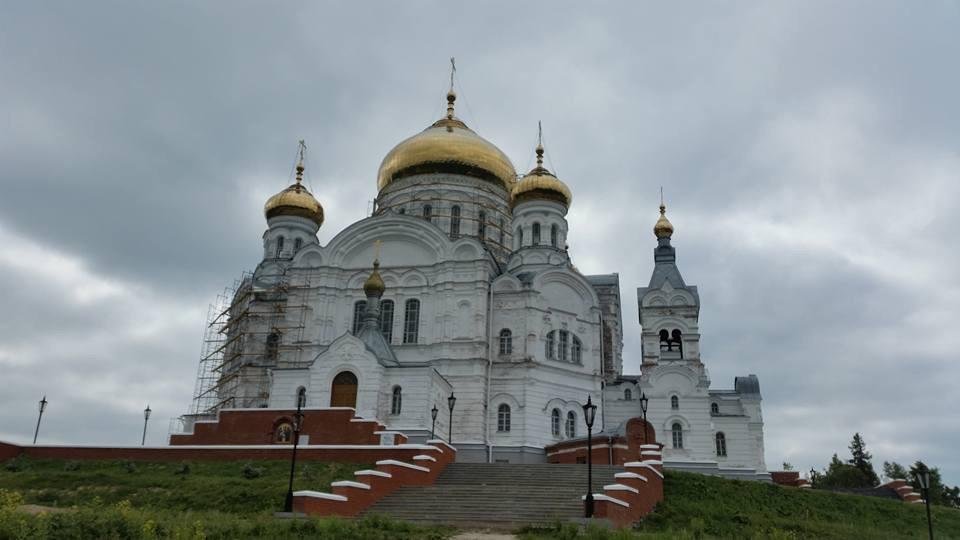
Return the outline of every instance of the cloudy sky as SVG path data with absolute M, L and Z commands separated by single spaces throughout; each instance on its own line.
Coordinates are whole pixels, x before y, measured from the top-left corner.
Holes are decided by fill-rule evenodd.
M 715 387 L 732 387 L 734 376 L 756 372 L 763 388 L 767 463 L 822 467 L 859 430 L 878 462 L 925 460 L 942 468 L 949 483 L 959 484 L 960 256 L 955 235 L 960 223 L 960 75 L 960 7 L 955 1 L 922 2 L 744 2 L 600 3 L 582 11 L 583 3 L 240 3 L 22 2 L 0 7 L 0 336 L 0 440 L 30 442 L 40 396 L 50 399 L 39 440 L 49 442 L 136 444 L 146 403 L 155 411 L 147 440 L 162 445 L 171 419 L 185 411 L 192 393 L 207 306 L 224 287 L 259 260 L 264 199 L 289 183 L 298 138 L 308 140 L 308 183 L 328 211 L 321 242 L 365 215 L 374 196 L 377 166 L 390 147 L 440 116 L 448 79 L 448 56 L 458 58 L 458 115 L 509 154 L 520 171 L 531 167 L 537 120 L 542 120 L 549 164 L 574 190 L 570 244 L 575 263 L 586 273 L 620 272 L 624 305 L 626 366 L 632 372 L 640 366 L 635 290 L 650 278 L 659 185 L 665 189 L 681 269 L 687 281 L 700 286 L 702 350 Z

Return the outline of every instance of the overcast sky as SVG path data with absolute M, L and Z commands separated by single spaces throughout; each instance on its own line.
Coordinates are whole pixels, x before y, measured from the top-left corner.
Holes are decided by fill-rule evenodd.
M 701 293 L 702 354 L 716 388 L 732 388 L 734 375 L 758 374 L 763 390 L 767 464 L 820 468 L 859 431 L 876 459 L 938 464 L 951 484 L 960 483 L 960 362 L 960 252 L 955 235 L 960 223 L 960 7 L 956 1 L 921 2 L 683 2 L 582 4 L 494 2 L 285 3 L 7 2 L 0 15 L 0 440 L 30 442 L 41 395 L 49 398 L 40 442 L 137 444 L 147 402 L 154 411 L 147 441 L 164 444 L 170 419 L 184 412 L 192 396 L 207 304 L 260 258 L 264 199 L 289 183 L 298 139 L 308 140 L 308 184 L 327 209 L 320 242 L 367 214 L 380 161 L 392 146 L 442 115 L 450 55 L 458 58 L 458 113 L 470 126 L 504 150 L 522 173 L 532 166 L 538 119 L 543 121 L 549 166 L 574 190 L 569 241 L 575 264 L 586 273 L 620 273 L 627 371 L 638 372 L 640 351 L 635 287 L 646 285 L 652 270 L 659 186 L 664 186 L 681 272 Z

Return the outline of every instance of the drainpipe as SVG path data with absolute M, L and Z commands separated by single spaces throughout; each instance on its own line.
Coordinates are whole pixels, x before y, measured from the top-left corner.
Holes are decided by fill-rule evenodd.
M 612 436 L 608 435 L 608 463 L 609 465 L 613 465 L 613 441 Z
M 484 438 L 487 449 L 487 463 L 493 463 L 493 447 L 490 435 L 489 403 L 492 369 L 493 342 L 492 329 L 493 307 L 493 289 L 491 280 L 489 284 L 488 299 L 487 333 L 488 343 L 484 402 Z
M 601 430 L 606 430 L 605 419 L 605 408 L 604 385 L 604 343 L 602 305 L 599 312 L 600 334 L 600 372 L 601 376 L 600 387 L 600 400 L 601 404 L 600 408 L 601 416 L 600 422 Z

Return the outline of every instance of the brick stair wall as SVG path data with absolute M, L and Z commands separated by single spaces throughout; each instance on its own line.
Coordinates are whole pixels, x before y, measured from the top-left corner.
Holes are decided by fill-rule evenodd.
M 905 479 L 894 479 L 880 485 L 881 488 L 888 488 L 894 491 L 901 500 L 907 503 L 923 503 L 924 501 L 921 494 L 914 490 L 913 486 L 909 485 Z

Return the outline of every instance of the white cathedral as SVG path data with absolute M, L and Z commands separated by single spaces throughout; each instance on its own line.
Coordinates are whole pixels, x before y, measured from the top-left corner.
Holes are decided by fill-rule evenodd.
M 432 435 L 452 439 L 461 461 L 545 462 L 545 447 L 586 434 L 582 408 L 589 395 L 600 407 L 594 432 L 617 433 L 627 420 L 641 415 L 640 395 L 650 398 L 647 417 L 664 445 L 664 465 L 747 478 L 765 478 L 761 400 L 757 376 L 736 377 L 734 390 L 713 390 L 700 354 L 698 289 L 685 283 L 676 265 L 672 226 L 662 205 L 656 226 L 655 267 L 648 286 L 638 289 L 642 347 L 641 374 L 622 374 L 622 317 L 618 274 L 584 275 L 574 266 L 566 244 L 572 190 L 543 166 L 543 146 L 536 147 L 537 166 L 519 180 L 509 157 L 455 116 L 455 92 L 449 91 L 446 116 L 394 147 L 381 162 L 373 214 L 345 228 L 324 246 L 315 235 L 324 221 L 323 207 L 303 186 L 302 148 L 295 183 L 267 200 L 262 262 L 236 289 L 219 332 L 223 335 L 208 387 L 197 390 L 208 401 L 193 412 L 206 415 L 226 408 L 291 408 L 304 393 L 307 407 L 354 407 L 358 417 L 375 419 L 419 442 Z M 447 398 L 456 397 L 451 416 Z

